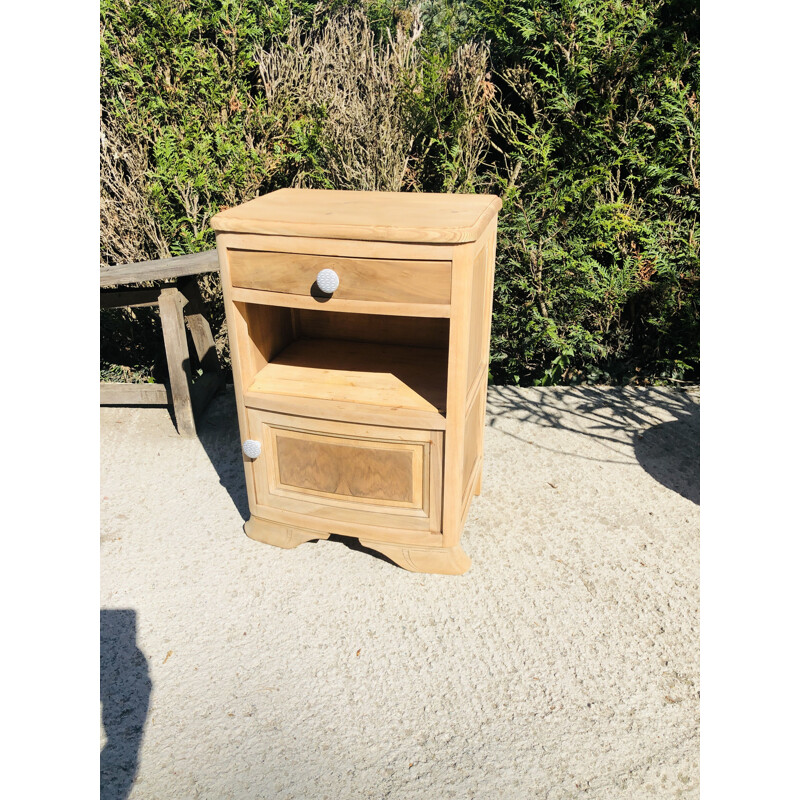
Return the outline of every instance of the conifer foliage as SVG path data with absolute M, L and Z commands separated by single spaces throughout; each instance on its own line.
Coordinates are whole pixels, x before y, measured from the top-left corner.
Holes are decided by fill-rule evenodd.
M 699 377 L 699 11 L 697 0 L 429 0 L 418 5 L 382 0 L 303 2 L 290 0 L 101 0 L 101 261 L 110 264 L 202 251 L 215 245 L 208 221 L 217 210 L 284 186 L 447 192 L 493 192 L 501 195 L 490 372 L 494 383 L 538 384 L 696 381 Z M 143 311 L 131 326 L 131 311 L 103 313 L 103 377 L 160 380 L 159 331 Z M 216 329 L 225 335 L 218 284 L 209 278 L 204 287 Z

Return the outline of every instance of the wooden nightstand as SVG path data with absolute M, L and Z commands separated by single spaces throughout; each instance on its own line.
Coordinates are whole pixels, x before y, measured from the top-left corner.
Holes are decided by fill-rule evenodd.
M 283 189 L 220 213 L 210 221 L 216 231 L 250 512 L 244 531 L 252 538 L 286 548 L 334 534 L 352 536 L 411 571 L 462 575 L 471 565 L 459 542 L 472 497 L 480 491 L 497 214 L 501 203 L 495 196 Z

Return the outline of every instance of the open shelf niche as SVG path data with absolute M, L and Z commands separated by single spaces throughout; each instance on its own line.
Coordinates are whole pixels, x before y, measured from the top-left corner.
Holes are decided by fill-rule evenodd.
M 238 344 L 249 351 L 245 360 L 252 368 L 243 373 L 243 388 L 247 402 L 266 408 L 281 406 L 294 399 L 300 404 L 311 402 L 335 406 L 347 415 L 348 405 L 359 421 L 385 423 L 387 412 L 394 412 L 398 425 L 409 424 L 408 414 L 412 414 L 419 424 L 443 430 L 447 395 L 448 319 L 424 318 L 301 309 L 237 302 L 235 306 L 240 316 L 240 331 L 247 331 Z M 371 407 L 376 419 L 370 420 Z

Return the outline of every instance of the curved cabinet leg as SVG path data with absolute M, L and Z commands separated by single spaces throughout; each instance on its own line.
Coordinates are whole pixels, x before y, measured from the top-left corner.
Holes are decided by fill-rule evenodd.
M 427 547 L 418 547 L 359 539 L 360 543 L 367 548 L 377 550 L 405 569 L 415 572 L 450 575 L 462 575 L 471 567 L 471 560 L 459 545 L 449 548 Z
M 263 519 L 251 516 L 244 525 L 244 529 L 247 536 L 254 540 L 287 549 L 294 548 L 306 542 L 317 539 L 327 539 L 330 534 L 301 528 L 289 527 Z

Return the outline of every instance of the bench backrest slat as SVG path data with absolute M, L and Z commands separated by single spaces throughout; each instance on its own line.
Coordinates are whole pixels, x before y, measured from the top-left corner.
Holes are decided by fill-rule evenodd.
M 124 285 L 149 281 L 171 280 L 180 277 L 195 275 L 219 270 L 217 250 L 208 251 L 171 258 L 100 268 L 100 286 Z

